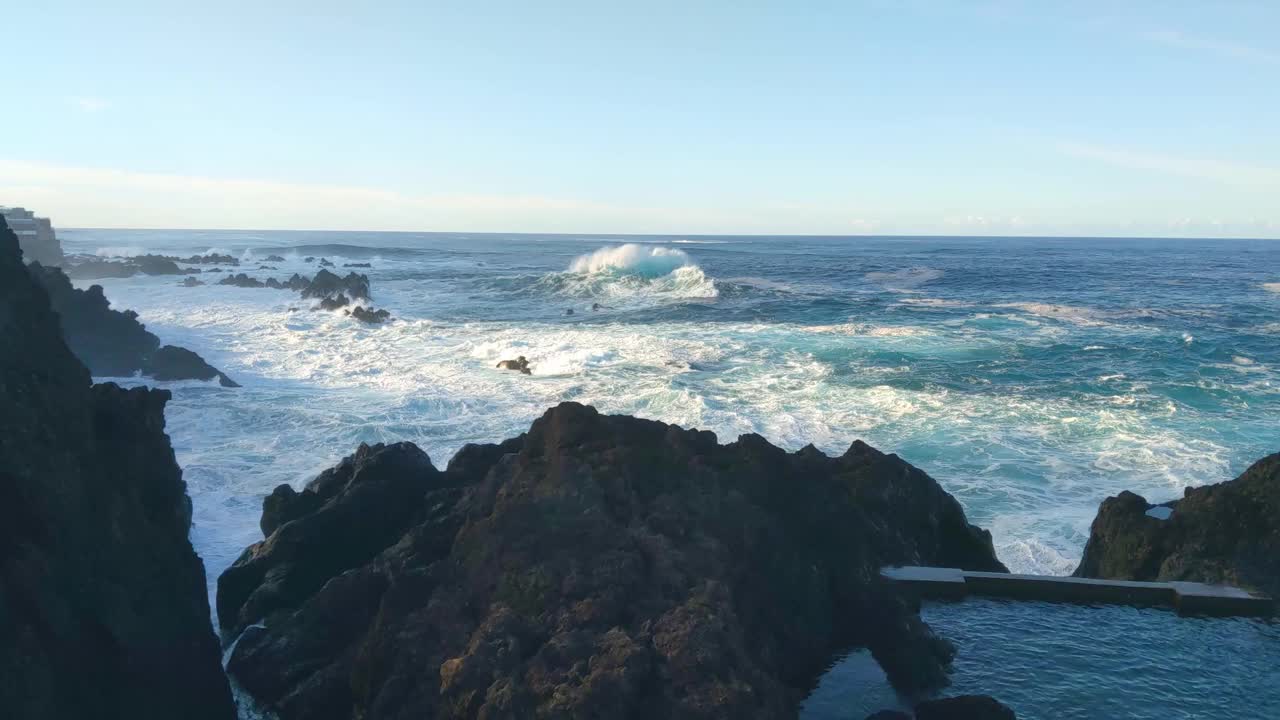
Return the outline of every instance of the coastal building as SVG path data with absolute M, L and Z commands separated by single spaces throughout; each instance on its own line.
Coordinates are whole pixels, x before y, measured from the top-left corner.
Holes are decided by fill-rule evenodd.
M 22 207 L 8 207 L 0 206 L 0 213 L 17 236 L 25 262 L 39 262 L 44 265 L 60 265 L 63 258 L 62 250 L 51 222 L 48 218 L 37 217 L 34 212 Z

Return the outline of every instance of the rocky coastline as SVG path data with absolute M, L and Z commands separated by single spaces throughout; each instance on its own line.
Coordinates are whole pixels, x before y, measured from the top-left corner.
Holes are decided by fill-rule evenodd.
M 21 352 L 0 351 L 0 572 L 0 717 L 54 720 L 88 718 L 232 720 L 236 714 L 211 623 L 203 565 L 190 544 L 191 503 L 163 426 L 168 391 L 91 384 L 90 372 L 67 347 L 48 293 L 23 266 L 16 236 L 0 220 L 0 343 Z
M 1127 491 L 1104 500 L 1093 523 L 1090 536 L 1075 576 L 1110 579 L 1222 583 L 1259 591 L 1280 599 L 1280 452 L 1257 461 L 1238 477 L 1222 483 L 1186 489 L 1183 498 L 1155 505 L 1138 495 Z

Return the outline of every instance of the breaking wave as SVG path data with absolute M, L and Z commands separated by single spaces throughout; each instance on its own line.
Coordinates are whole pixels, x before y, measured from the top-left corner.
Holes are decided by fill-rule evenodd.
M 543 279 L 557 293 L 578 297 L 598 297 L 620 299 L 660 295 L 678 298 L 715 298 L 720 294 L 714 280 L 708 277 L 686 252 L 671 248 L 646 246 L 630 243 L 619 246 L 605 248 L 574 258 L 566 273 L 555 273 Z

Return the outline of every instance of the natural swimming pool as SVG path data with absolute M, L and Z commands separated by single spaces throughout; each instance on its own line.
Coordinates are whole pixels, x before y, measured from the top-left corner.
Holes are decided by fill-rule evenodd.
M 952 603 L 926 603 L 922 617 L 958 647 L 950 686 L 943 695 L 990 694 L 1014 709 L 1021 720 L 1179 720 L 1225 718 L 1280 719 L 1280 622 L 1256 619 L 1183 617 L 1164 609 L 973 599 Z M 868 652 L 861 649 L 835 663 L 800 709 L 802 720 L 860 720 L 877 709 L 905 708 Z

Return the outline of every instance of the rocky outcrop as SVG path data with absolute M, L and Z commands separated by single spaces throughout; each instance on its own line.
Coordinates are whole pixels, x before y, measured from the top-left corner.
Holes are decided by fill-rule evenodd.
M 223 387 L 239 387 L 236 383 L 191 351 L 175 346 L 161 346 L 160 340 L 137 321 L 137 312 L 112 310 L 101 286 L 95 285 L 85 290 L 75 289 L 66 275 L 59 268 L 48 268 L 35 263 L 28 266 L 31 277 L 44 288 L 60 321 L 65 340 L 77 357 L 96 376 L 119 377 L 131 376 L 136 373 L 162 380 L 181 379 L 218 380 Z
M 350 272 L 344 277 L 339 276 L 327 270 L 321 269 L 312 279 L 307 287 L 300 290 L 303 298 L 322 298 L 339 294 L 344 294 L 353 299 L 371 299 L 369 280 L 366 275 Z
M 137 274 L 156 275 L 171 275 L 199 273 L 199 269 L 185 269 L 180 267 L 173 257 L 148 254 L 129 258 L 111 260 L 88 256 L 71 256 L 64 264 L 65 270 L 69 277 L 77 279 L 96 279 L 129 277 Z
M 217 284 L 248 288 L 260 288 L 267 287 L 266 283 L 251 277 L 244 273 L 239 273 L 230 275 L 221 279 Z
M 940 684 L 953 649 L 929 630 L 878 574 L 886 563 L 915 563 L 1001 571 L 988 534 L 968 524 L 959 505 L 920 470 L 858 442 L 837 459 L 809 447 L 790 454 L 751 434 L 721 446 L 713 434 L 627 417 L 604 417 L 591 408 L 567 402 L 549 411 L 523 435 L 498 445 L 469 445 L 441 472 L 412 444 L 365 446 L 298 492 L 282 485 L 263 503 L 263 541 L 248 548 L 218 582 L 218 612 L 226 642 L 238 637 L 228 669 L 252 695 L 283 720 L 362 717 L 572 717 L 793 718 L 797 702 L 837 649 L 868 645 L 895 685 L 907 693 Z
M 0 476 L 0 717 L 51 720 L 94 718 L 233 720 L 235 713 L 211 624 L 203 568 L 188 539 L 192 509 L 164 427 L 163 409 L 170 393 L 144 388 L 125 390 L 111 384 L 92 386 L 89 372 L 68 349 L 47 294 L 20 263 L 17 238 L 0 221 L 0 347 Z
M 382 309 L 370 309 L 360 306 L 356 306 L 352 309 L 344 312 L 352 318 L 368 324 L 380 324 L 389 321 L 391 317 L 389 311 Z
M 1154 581 L 1174 580 L 1229 584 L 1265 592 L 1273 597 L 1280 597 L 1280 452 L 1258 461 L 1236 479 L 1214 485 L 1186 489 L 1183 498 L 1154 506 L 1142 497 L 1127 491 L 1103 501 L 1091 528 L 1091 534 L 1075 576 L 1084 577 Z
M 964 695 L 928 701 L 918 704 L 915 708 L 915 720 L 1017 720 L 1014 711 L 990 696 L 980 695 Z
M 350 304 L 350 300 L 343 294 L 339 293 L 338 295 L 323 298 L 316 308 L 320 310 L 332 311 L 346 307 Z
M 268 255 L 265 259 L 266 262 L 284 262 L 287 260 L 283 256 L 272 254 L 273 255 Z

